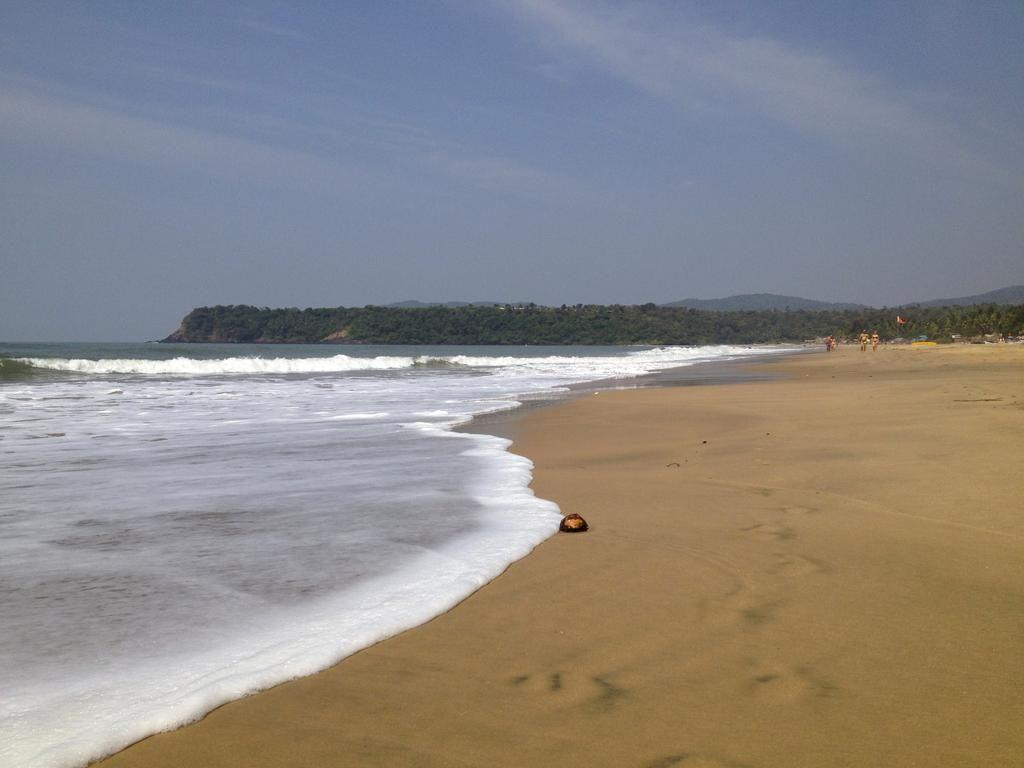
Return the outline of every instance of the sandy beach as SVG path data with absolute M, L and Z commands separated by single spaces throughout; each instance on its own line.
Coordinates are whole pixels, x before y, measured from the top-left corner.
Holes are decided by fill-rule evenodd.
M 145 740 L 99 764 L 107 768 L 126 766 L 589 766 L 777 768 L 800 766 L 1021 766 L 1024 755 L 1024 346 L 982 345 L 816 353 L 761 366 L 780 375 L 771 381 L 604 391 L 530 411 L 510 423 L 515 450 L 536 462 L 534 492 L 589 520 L 590 533 L 555 536 L 449 613 L 351 657 L 333 668 L 221 707 L 196 724 Z

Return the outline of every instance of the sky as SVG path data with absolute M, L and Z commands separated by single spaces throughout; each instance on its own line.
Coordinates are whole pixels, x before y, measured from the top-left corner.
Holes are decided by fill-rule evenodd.
M 774 1 L 435 0 L 318 2 L 60 2 L 0 3 L 0 341 L 145 340 L 167 336 L 192 307 L 223 303 L 283 307 L 358 306 L 403 301 L 532 301 L 542 304 L 662 302 L 763 292 L 882 306 L 977 293 L 1024 282 L 1024 8 L 1020 0 Z

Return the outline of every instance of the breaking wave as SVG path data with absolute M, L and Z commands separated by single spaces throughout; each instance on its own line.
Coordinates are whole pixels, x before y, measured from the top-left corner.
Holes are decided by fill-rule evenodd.
M 0 380 L 25 378 L 31 376 L 36 373 L 36 369 L 29 363 L 24 360 L 0 357 Z
M 718 347 L 663 347 L 628 351 L 625 355 L 605 356 L 554 355 L 540 356 L 484 356 L 470 355 L 430 356 L 391 356 L 359 357 L 342 354 L 326 357 L 289 358 L 285 357 L 266 358 L 254 356 L 205 359 L 178 357 L 162 360 L 129 358 L 123 359 L 48 358 L 33 357 L 0 358 L 0 376 L 9 377 L 30 375 L 39 370 L 69 372 L 88 375 L 127 375 L 188 376 L 318 374 L 397 370 L 413 368 L 503 369 L 542 374 L 550 372 L 569 373 L 571 378 L 639 375 L 649 371 L 709 359 L 725 359 L 737 355 L 755 353 L 749 348 L 722 346 Z
M 298 374 L 333 373 L 366 370 L 392 370 L 408 368 L 415 364 L 416 358 L 383 356 L 371 358 L 361 358 L 344 355 L 336 355 L 332 357 L 286 358 L 235 357 L 209 360 L 180 357 L 167 360 L 129 359 L 99 359 L 18 358 L 17 362 L 41 369 L 100 375 L 122 374 L 201 376 L 218 375 Z

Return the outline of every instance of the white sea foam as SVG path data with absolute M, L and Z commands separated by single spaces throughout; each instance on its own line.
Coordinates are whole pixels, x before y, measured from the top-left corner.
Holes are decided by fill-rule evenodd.
M 182 357 L 167 359 L 104 359 L 23 357 L 15 360 L 40 369 L 99 375 L 129 374 L 165 376 L 225 376 L 275 374 L 307 374 L 399 370 L 417 366 L 460 366 L 472 369 L 497 369 L 511 375 L 538 374 L 570 379 L 621 376 L 635 376 L 647 372 L 709 359 L 727 359 L 733 356 L 757 354 L 766 350 L 726 346 L 712 347 L 666 347 L 630 351 L 625 354 L 597 356 L 573 355 L 521 356 L 438 355 L 365 357 L 340 354 L 334 356 L 293 358 L 233 357 L 217 359 L 201 359 Z
M 75 768 L 152 733 L 195 719 L 219 704 L 287 679 L 317 671 L 363 647 L 442 613 L 556 530 L 558 507 L 532 495 L 530 461 L 508 452 L 504 439 L 449 431 L 474 415 L 515 407 L 518 397 L 551 391 L 574 382 L 638 374 L 702 360 L 753 354 L 742 348 L 667 348 L 648 350 L 464 355 L 439 352 L 407 355 L 149 360 L 138 358 L 25 357 L 32 365 L 76 372 L 78 376 L 0 386 L 0 412 L 6 414 L 0 454 L 0 581 L 5 587 L 0 652 L 0 765 L 24 768 Z
M 330 357 L 296 358 L 279 357 L 275 358 L 237 357 L 210 360 L 181 357 L 165 360 L 135 359 L 104 359 L 100 360 L 82 359 L 18 358 L 18 361 L 42 369 L 101 375 L 119 374 L 168 375 L 188 376 L 334 373 L 367 370 L 393 370 L 411 367 L 416 363 L 415 358 L 384 356 L 370 358 L 352 357 L 341 354 Z
M 508 441 L 485 435 L 468 435 L 446 432 L 469 446 L 460 453 L 486 466 L 468 490 L 483 509 L 477 528 L 458 539 L 432 547 L 420 547 L 403 565 L 387 575 L 359 582 L 347 590 L 295 607 L 272 610 L 259 619 L 251 617 L 232 628 L 231 644 L 152 660 L 134 659 L 113 673 L 36 681 L 6 692 L 31 699 L 32 707 L 20 707 L 13 695 L 0 709 L 0 721 L 5 721 L 4 765 L 75 768 L 122 748 L 154 732 L 178 727 L 226 702 L 286 680 L 316 672 L 365 647 L 424 622 L 454 606 L 554 532 L 560 519 L 556 504 L 535 498 L 528 488 L 532 465 L 527 459 L 506 452 Z

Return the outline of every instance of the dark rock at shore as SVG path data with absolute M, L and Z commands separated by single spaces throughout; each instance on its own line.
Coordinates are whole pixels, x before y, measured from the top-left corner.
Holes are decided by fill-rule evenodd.
M 560 524 L 559 530 L 563 532 L 568 532 L 572 533 L 579 532 L 586 532 L 589 527 L 584 518 L 578 514 L 573 513 L 564 517 Z

